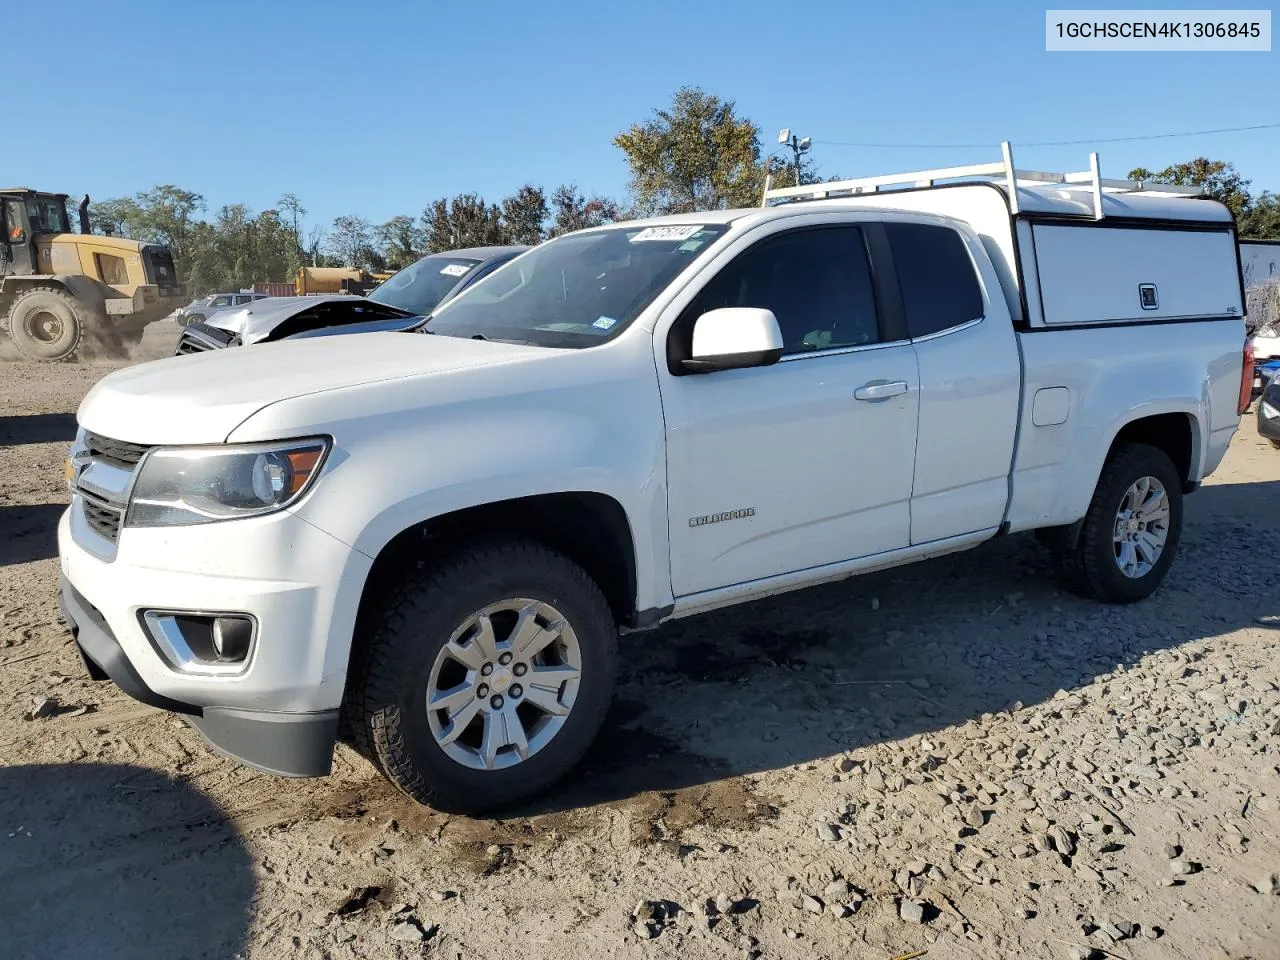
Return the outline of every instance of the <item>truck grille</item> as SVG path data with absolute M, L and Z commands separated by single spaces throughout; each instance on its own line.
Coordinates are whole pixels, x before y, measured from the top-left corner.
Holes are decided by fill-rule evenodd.
M 90 457 L 109 461 L 118 466 L 129 467 L 136 465 L 150 448 L 150 446 L 114 440 L 86 431 L 84 435 L 86 450 Z
M 136 471 L 140 461 L 152 446 L 117 440 L 86 431 L 82 435 L 83 452 L 77 458 L 87 458 L 88 462 L 80 473 L 75 492 L 78 498 L 85 523 L 99 536 L 114 544 L 118 538 L 127 507 L 129 482 L 127 477 Z
M 83 489 L 79 491 L 82 502 L 84 517 L 89 526 L 99 535 L 113 543 L 117 541 L 120 527 L 123 519 L 124 509 Z

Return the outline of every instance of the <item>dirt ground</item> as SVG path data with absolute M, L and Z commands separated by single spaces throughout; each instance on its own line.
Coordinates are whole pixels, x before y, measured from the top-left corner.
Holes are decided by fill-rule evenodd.
M 445 817 L 402 799 L 344 747 L 328 780 L 281 780 L 216 757 L 184 723 L 86 678 L 57 614 L 54 526 L 66 500 L 60 469 L 80 398 L 113 365 L 0 364 L 0 958 L 587 958 L 1112 957 L 1123 958 L 1280 958 L 1280 454 L 1259 440 L 1247 416 L 1222 469 L 1188 501 L 1183 549 L 1167 583 L 1152 600 L 1122 609 L 1083 602 L 1060 592 L 1035 541 L 1014 536 L 963 554 L 723 611 L 624 639 L 618 703 L 590 757 L 562 788 L 502 820 Z M 177 329 L 164 322 L 150 328 L 139 357 L 170 354 Z

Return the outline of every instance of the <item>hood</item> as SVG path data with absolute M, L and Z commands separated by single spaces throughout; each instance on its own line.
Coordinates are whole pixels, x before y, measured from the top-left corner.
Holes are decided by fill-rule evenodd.
M 60 233 L 53 235 L 44 235 L 53 244 L 91 244 L 94 248 L 113 249 L 125 254 L 132 253 L 137 255 L 144 247 L 153 245 L 137 240 L 94 234 L 88 235 L 76 233 Z
M 76 419 L 85 429 L 114 439 L 143 444 L 195 444 L 223 442 L 238 425 L 264 407 L 281 400 L 379 381 L 441 374 L 479 366 L 520 361 L 561 352 L 544 348 L 423 334 L 373 333 L 356 337 L 325 337 L 263 344 L 251 349 L 228 349 L 181 355 L 119 370 L 98 382 L 80 404 Z
M 390 313 L 404 314 L 398 308 L 372 302 L 363 297 L 351 295 L 329 295 L 267 298 L 242 306 L 218 311 L 206 321 L 208 325 L 236 334 L 243 345 L 259 343 L 267 339 L 285 323 L 306 314 L 313 315 L 290 326 L 302 328 L 340 326 L 372 318 L 383 319 Z
M 424 321 L 425 317 L 417 316 L 357 322 L 308 330 L 290 335 L 284 339 L 292 340 L 358 333 L 366 333 L 396 331 L 406 331 Z
M 203 322 L 206 326 L 210 326 L 236 334 L 240 334 L 245 324 L 248 309 L 247 305 L 238 307 L 224 307 L 215 310 L 207 316 Z

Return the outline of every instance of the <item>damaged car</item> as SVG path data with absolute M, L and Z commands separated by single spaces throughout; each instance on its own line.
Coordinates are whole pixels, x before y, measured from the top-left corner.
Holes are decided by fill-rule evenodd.
M 319 295 L 315 296 L 267 298 L 243 307 L 223 310 L 201 322 L 192 323 L 185 327 L 176 350 L 178 355 L 279 340 L 300 332 L 357 324 L 371 320 L 388 321 L 407 326 L 418 319 L 413 312 L 384 304 L 374 303 L 363 297 L 351 295 Z
M 330 295 L 268 298 L 237 308 L 221 310 L 206 320 L 185 326 L 175 353 L 179 355 L 288 339 L 343 334 L 411 330 L 422 324 L 431 312 L 479 280 L 530 248 L 513 245 L 470 248 L 428 255 L 394 274 L 366 297 L 350 295 Z

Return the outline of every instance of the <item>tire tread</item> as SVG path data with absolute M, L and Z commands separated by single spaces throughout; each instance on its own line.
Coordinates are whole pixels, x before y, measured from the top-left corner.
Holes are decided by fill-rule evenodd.
M 431 625 L 442 601 L 463 584 L 473 585 L 502 572 L 521 569 L 556 572 L 571 579 L 595 608 L 594 614 L 608 618 L 611 638 L 617 634 L 603 593 L 587 572 L 560 554 L 536 543 L 519 540 L 485 540 L 459 545 L 433 563 L 423 563 L 394 586 L 365 623 L 363 641 L 352 657 L 352 676 L 345 696 L 350 736 L 356 749 L 370 759 L 399 790 L 421 804 L 481 810 L 502 804 L 504 797 L 450 796 L 441 784 L 429 782 L 425 772 L 414 761 L 399 710 L 392 705 L 404 679 L 402 647 L 412 637 L 408 624 Z M 617 667 L 616 643 L 608 644 L 603 673 L 594 680 L 612 689 Z M 593 736 L 609 704 L 606 697 L 597 717 L 586 718 Z M 536 792 L 548 783 L 531 784 L 528 793 Z M 417 633 L 429 632 L 432 627 L 423 625 Z
M 1069 591 L 1084 598 L 1105 600 L 1113 602 L 1126 602 L 1129 598 L 1119 596 L 1107 586 L 1101 567 L 1095 562 L 1103 541 L 1110 541 L 1114 519 L 1110 502 L 1114 496 L 1116 486 L 1135 470 L 1151 468 L 1157 461 L 1173 476 L 1177 475 L 1172 462 L 1164 451 L 1151 445 L 1137 442 L 1121 442 L 1111 453 L 1103 467 L 1075 547 L 1057 552 L 1055 557 L 1058 573 L 1063 584 Z M 1167 549 L 1176 550 L 1180 538 L 1172 533 Z M 1180 496 L 1180 492 L 1167 488 L 1169 497 Z
M 61 287 L 45 286 L 35 286 L 19 292 L 10 303 L 6 323 L 10 339 L 25 359 L 40 362 L 74 361 L 86 334 L 82 308 L 74 296 Z M 50 295 L 63 302 L 75 320 L 75 340 L 69 350 L 60 357 L 33 357 L 24 350 L 14 332 L 14 324 L 19 305 L 32 297 L 41 294 Z

